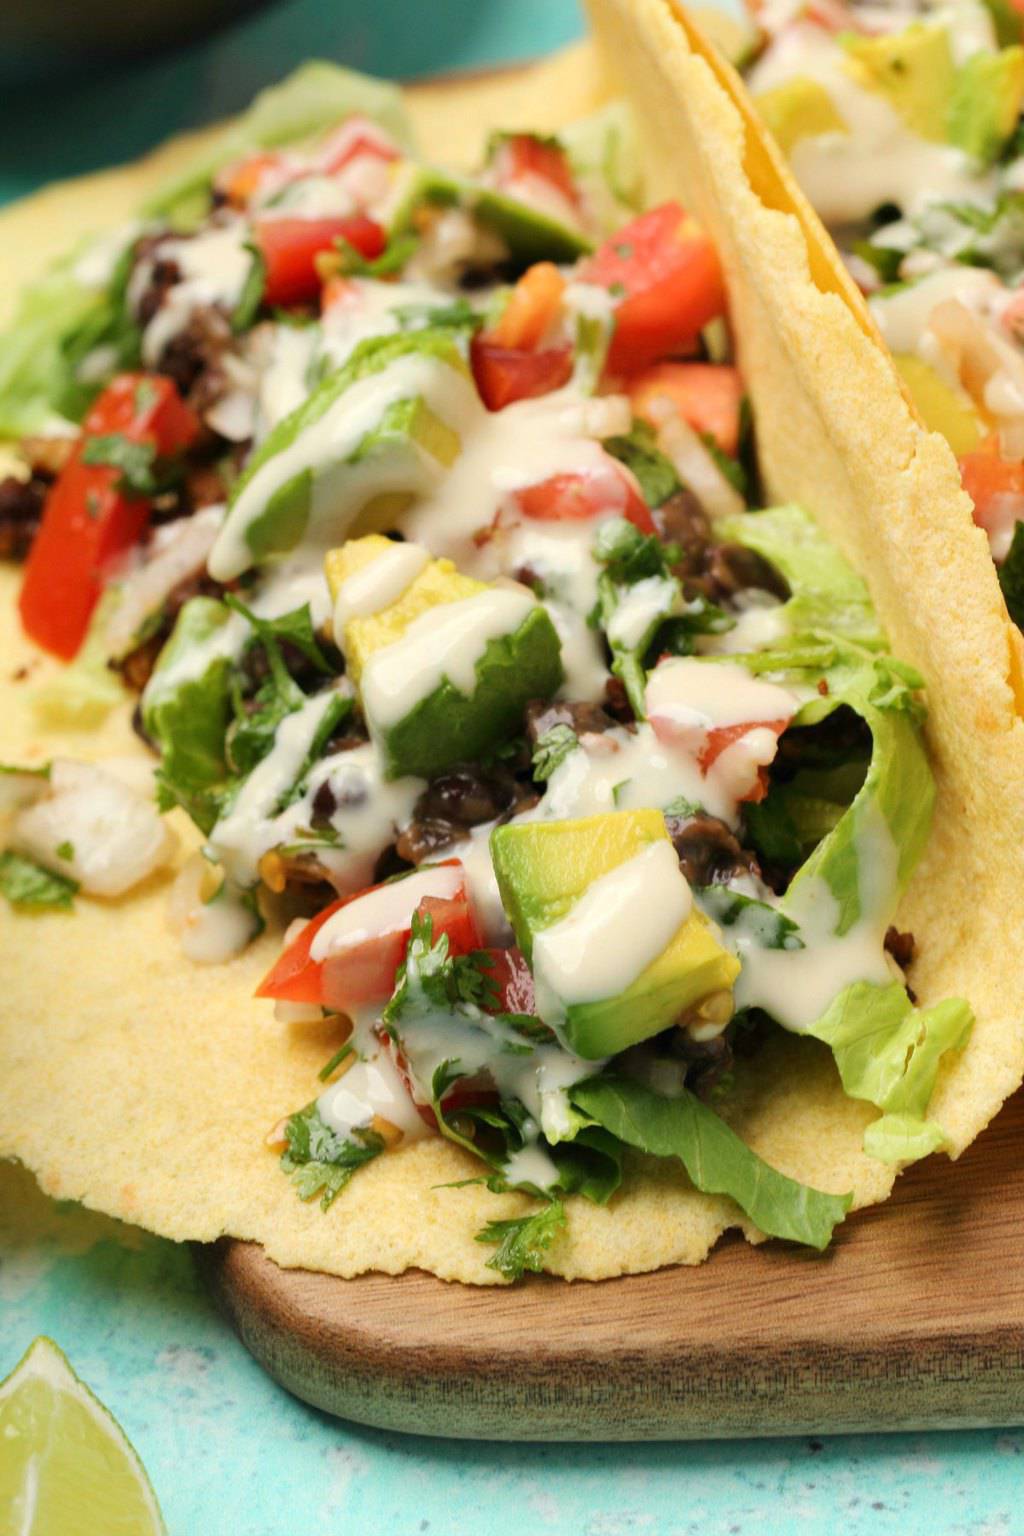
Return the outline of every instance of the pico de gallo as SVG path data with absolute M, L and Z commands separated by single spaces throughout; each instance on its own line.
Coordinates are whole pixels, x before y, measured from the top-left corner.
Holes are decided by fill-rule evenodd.
M 903 1164 L 944 1144 L 927 1108 L 942 1055 L 965 1043 L 972 1015 L 959 1000 L 920 1010 L 905 980 L 916 939 L 892 925 L 902 889 L 927 836 L 933 789 L 921 738 L 921 677 L 889 653 L 862 581 L 798 506 L 762 508 L 752 427 L 729 329 L 726 278 L 709 235 L 679 202 L 642 205 L 627 114 L 618 106 L 554 138 L 515 125 L 491 137 L 474 176 L 417 161 L 395 95 L 319 66 L 262 100 L 203 168 L 48 276 L 4 344 L 0 420 L 19 436 L 23 470 L 0 485 L 0 539 L 25 565 L 19 603 L 25 633 L 66 667 L 41 708 L 129 708 L 155 767 L 155 803 L 136 762 L 5 764 L 0 782 L 10 814 L 0 887 L 19 908 L 123 896 L 174 857 L 165 817 L 190 818 L 199 846 L 174 877 L 168 911 L 187 966 L 224 963 L 272 922 L 280 947 L 256 992 L 281 1026 L 330 1019 L 337 1043 L 305 1105 L 286 1104 L 266 1140 L 301 1197 L 328 1207 L 362 1164 L 439 1135 L 474 1153 L 491 1188 L 534 1195 L 534 1213 L 483 1231 L 504 1276 L 539 1268 L 565 1223 L 564 1198 L 612 1199 L 629 1149 L 674 1161 L 697 1189 L 731 1196 L 761 1231 L 823 1248 L 850 1197 L 803 1186 L 764 1164 L 728 1125 L 736 1077 L 781 1030 L 830 1045 L 846 1092 L 878 1107 L 864 1141 L 871 1156 Z M 298 108 L 312 96 L 332 112 L 315 123 Z

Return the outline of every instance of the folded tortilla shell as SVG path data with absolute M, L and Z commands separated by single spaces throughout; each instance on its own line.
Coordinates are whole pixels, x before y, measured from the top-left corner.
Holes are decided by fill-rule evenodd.
M 973 526 L 948 449 L 915 420 L 856 294 L 835 266 L 822 232 L 739 99 L 735 80 L 665 0 L 593 0 L 594 41 L 530 70 L 411 90 L 409 104 L 426 155 L 465 164 L 496 125 L 553 130 L 625 89 L 646 139 L 649 194 L 681 196 L 713 230 L 727 270 L 734 326 L 758 421 L 761 455 L 772 495 L 807 505 L 863 572 L 895 648 L 926 674 L 932 711 L 929 738 L 940 793 L 934 836 L 899 918 L 921 945 L 912 981 L 923 1004 L 947 995 L 967 996 L 979 1016 L 970 1045 L 943 1076 L 932 1107 L 959 1152 L 986 1123 L 1024 1074 L 1024 964 L 1010 942 L 1024 891 L 1024 746 L 1016 710 L 1012 644 L 987 551 Z M 47 1190 L 178 1239 L 254 1238 L 276 1262 L 345 1275 L 419 1267 L 451 1280 L 498 1283 L 474 1235 L 486 1221 L 530 1208 L 524 1197 L 437 1186 L 479 1173 L 476 1162 L 440 1139 L 416 1143 L 365 1167 L 328 1213 L 299 1201 L 263 1138 L 283 1113 L 308 1101 L 335 1042 L 328 1026 L 280 1026 L 252 990 L 281 944 L 278 928 L 226 967 L 191 966 L 164 924 L 169 876 L 118 902 L 79 900 L 74 914 L 0 915 L 0 1156 L 20 1158 Z M 885 1198 L 895 1173 L 862 1153 L 862 1130 L 877 1112 L 844 1096 L 828 1050 L 782 1035 L 758 1055 L 727 1113 L 747 1142 L 778 1169 L 826 1191 L 854 1190 L 857 1206 Z M 550 1249 L 550 1269 L 567 1277 L 593 1279 L 701 1260 L 728 1226 L 759 1237 L 730 1200 L 696 1194 L 679 1168 L 635 1158 L 625 1188 L 606 1209 L 570 1201 L 568 1232 Z M 195 151 L 195 138 L 136 166 L 49 190 L 0 216 L 6 291 L 67 244 L 69 235 L 128 216 L 146 188 Z M 15 613 L 16 572 L 4 572 L 0 590 L 0 758 L 144 754 L 130 730 L 128 705 L 94 732 L 41 733 L 28 692 L 56 668 L 21 636 Z M 196 834 L 176 815 L 183 858 Z

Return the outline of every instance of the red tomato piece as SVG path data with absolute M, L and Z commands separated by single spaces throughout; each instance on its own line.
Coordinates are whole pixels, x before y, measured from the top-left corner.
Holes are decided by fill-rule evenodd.
M 352 116 L 326 142 L 317 156 L 318 167 L 326 175 L 337 174 L 357 158 L 364 155 L 387 161 L 400 158 L 400 150 L 370 119 L 360 116 Z
M 741 404 L 744 392 L 739 371 L 731 365 L 699 363 L 660 362 L 631 377 L 627 386 L 634 414 L 658 427 L 657 414 L 651 411 L 652 401 L 666 398 L 684 421 L 700 434 L 710 434 L 726 455 L 735 456 L 738 448 Z
M 698 756 L 698 765 L 706 776 L 718 758 L 729 748 L 754 730 L 769 730 L 776 740 L 770 757 L 775 755 L 778 739 L 789 724 L 789 718 L 768 721 L 743 722 L 732 725 L 714 728 L 707 733 L 704 744 Z M 756 803 L 764 798 L 768 790 L 766 766 L 752 763 L 750 764 L 753 775 L 750 788 L 736 797 L 740 800 Z
M 726 299 L 721 267 L 711 239 L 677 202 L 667 202 L 633 220 L 579 265 L 579 279 L 608 289 L 616 300 L 615 327 L 607 361 L 608 371 L 625 374 L 677 353 L 692 351 L 702 328 L 725 311 Z
M 518 948 L 513 947 L 506 949 L 490 949 L 485 952 L 487 959 L 481 965 L 497 988 L 497 1012 L 533 1014 L 535 1010 L 533 978 L 524 957 Z
M 488 410 L 497 411 L 516 401 L 548 394 L 568 382 L 572 372 L 572 348 L 568 345 L 544 349 L 536 352 L 500 346 L 481 333 L 474 337 L 471 346 L 471 363 L 478 390 Z
M 121 490 L 122 471 L 114 465 L 85 463 L 84 448 L 91 438 L 117 435 L 133 443 L 151 445 L 159 457 L 168 457 L 186 448 L 198 434 L 199 422 L 170 379 L 158 375 L 124 374 L 114 379 L 95 401 L 84 420 L 81 438 L 47 496 L 42 521 L 29 558 L 19 600 L 22 623 L 31 639 L 65 660 L 70 660 L 80 648 L 102 589 L 105 570 L 111 560 L 138 542 L 149 523 L 151 501 Z
M 332 250 L 339 239 L 345 240 L 367 259 L 374 259 L 382 253 L 386 244 L 385 232 L 379 224 L 361 213 L 344 216 L 324 218 L 267 218 L 257 221 L 254 227 L 254 239 L 264 261 L 266 271 L 264 301 L 267 305 L 284 307 L 315 301 L 321 292 L 321 282 L 316 266 L 316 257 L 326 251 Z
M 400 891 L 400 886 L 375 885 L 356 895 L 339 899 L 305 925 L 255 991 L 257 996 L 314 1004 L 345 1013 L 369 1003 L 386 999 L 393 989 L 396 972 L 405 956 L 414 910 L 432 917 L 434 940 L 447 933 L 451 954 L 465 954 L 479 947 L 482 939 L 470 903 L 460 861 L 448 860 L 435 868 L 459 871 L 451 897 L 415 896 L 415 886 L 410 895 L 415 900 L 393 925 L 317 962 L 310 953 L 317 931 L 336 913 L 384 889 Z
M 1000 455 L 997 437 L 993 436 L 977 450 L 961 457 L 959 464 L 964 487 L 974 504 L 974 521 L 991 536 L 1003 534 L 1008 547 L 1014 524 L 1024 517 L 1024 463 L 1005 459 Z
M 609 458 L 606 472 L 598 474 L 568 472 L 513 492 L 512 498 L 525 517 L 541 521 L 583 521 L 600 516 L 616 515 L 625 518 L 646 534 L 654 533 L 655 529 L 651 514 L 631 475 L 620 465 Z
M 529 176 L 535 176 L 550 183 L 571 203 L 578 203 L 579 197 L 568 156 L 559 143 L 527 134 L 515 134 L 508 137 L 500 145 L 494 162 L 500 184 L 504 186 Z

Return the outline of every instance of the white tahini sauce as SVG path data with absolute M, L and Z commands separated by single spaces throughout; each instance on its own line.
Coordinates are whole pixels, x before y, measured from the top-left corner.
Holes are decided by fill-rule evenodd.
M 538 1012 L 547 1022 L 557 1025 L 570 1005 L 614 998 L 625 991 L 666 948 L 691 912 L 692 896 L 671 843 L 667 839 L 657 841 L 589 886 L 566 917 L 536 935 L 533 947 L 533 965 Z
M 426 566 L 430 558 L 429 551 L 416 544 L 393 541 L 371 561 L 356 571 L 343 582 L 335 601 L 333 617 L 333 628 L 337 644 L 342 645 L 344 627 L 353 619 L 375 614 L 397 601 Z
M 364 668 L 361 680 L 362 701 L 370 727 L 385 730 L 408 716 L 418 703 L 447 680 L 460 692 L 469 697 L 476 687 L 476 669 L 490 641 L 514 633 L 537 605 L 533 595 L 523 588 L 494 587 L 457 601 L 432 607 L 411 623 L 396 642 L 373 653 Z
M 312 960 L 319 962 L 353 948 L 373 938 L 408 928 L 412 917 L 425 897 L 452 900 L 464 884 L 465 878 L 461 865 L 430 866 L 406 877 L 386 884 L 345 905 L 317 930 L 310 949 Z

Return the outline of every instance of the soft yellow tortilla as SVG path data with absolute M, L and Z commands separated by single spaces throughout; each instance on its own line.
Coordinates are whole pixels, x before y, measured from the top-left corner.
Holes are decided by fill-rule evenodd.
M 973 527 L 948 450 L 915 421 L 856 295 L 834 270 L 820 231 L 772 157 L 732 102 L 733 82 L 692 50 L 664 0 L 594 0 L 598 52 L 581 46 L 531 71 L 411 91 L 409 104 L 426 153 L 457 162 L 471 160 L 488 129 L 501 125 L 553 129 L 599 105 L 608 90 L 626 88 L 648 140 L 651 195 L 681 195 L 713 229 L 726 265 L 736 328 L 772 493 L 808 505 L 863 571 L 897 650 L 926 673 L 932 708 L 930 738 L 940 792 L 935 835 L 900 917 L 922 947 L 912 980 L 923 1003 L 951 994 L 968 996 L 979 1016 L 970 1046 L 947 1070 L 933 1106 L 958 1152 L 987 1122 L 1024 1073 L 1024 963 L 1011 940 L 1024 889 L 1024 811 L 1018 806 L 1024 751 L 1010 678 L 1011 642 L 990 561 Z M 178 1239 L 255 1238 L 278 1263 L 349 1275 L 419 1266 L 451 1280 L 497 1283 L 474 1234 L 485 1221 L 530 1208 L 524 1197 L 435 1186 L 479 1173 L 481 1165 L 438 1139 L 401 1150 L 363 1169 L 328 1214 L 300 1203 L 262 1139 L 281 1115 L 313 1096 L 316 1072 L 336 1044 L 327 1026 L 281 1026 L 251 991 L 281 943 L 277 929 L 228 967 L 191 966 L 163 924 L 170 875 L 115 903 L 79 899 L 74 914 L 0 915 L 0 1154 L 20 1158 L 48 1190 Z M 854 1190 L 857 1206 L 885 1198 L 895 1172 L 863 1155 L 860 1138 L 876 1111 L 845 1097 L 826 1049 L 783 1035 L 757 1057 L 728 1113 L 743 1137 L 776 1168 L 826 1191 Z M 635 1161 L 625 1188 L 606 1209 L 570 1201 L 569 1232 L 550 1249 L 550 1269 L 567 1277 L 593 1279 L 701 1260 L 728 1226 L 759 1238 L 730 1200 L 696 1195 L 677 1166 Z M 47 191 L 0 217 L 5 290 L 77 235 L 128 215 L 145 189 L 194 150 L 194 138 L 133 167 Z M 144 755 L 129 730 L 127 706 L 97 731 L 43 736 L 34 719 L 28 692 L 55 665 L 35 655 L 16 625 L 14 572 L 0 583 L 0 757 Z M 195 836 L 179 819 L 183 855 Z

